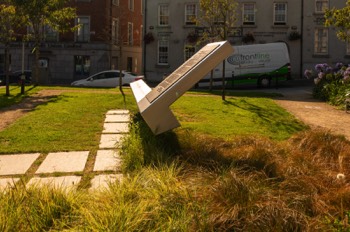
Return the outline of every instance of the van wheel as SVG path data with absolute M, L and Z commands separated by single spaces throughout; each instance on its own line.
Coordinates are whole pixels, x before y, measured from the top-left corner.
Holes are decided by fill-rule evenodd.
M 259 78 L 258 85 L 260 87 L 269 87 L 271 83 L 271 79 L 267 76 L 263 76 Z

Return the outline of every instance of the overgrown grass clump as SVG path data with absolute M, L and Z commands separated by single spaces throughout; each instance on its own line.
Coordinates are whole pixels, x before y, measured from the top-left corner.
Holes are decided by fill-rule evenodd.
M 135 124 L 134 131 L 138 134 L 143 134 L 136 144 L 132 143 L 133 139 L 126 141 L 124 168 L 132 168 L 134 174 L 145 168 L 156 171 L 165 167 L 175 168 L 171 164 L 177 164 L 177 183 L 169 184 L 164 180 L 163 184 L 171 188 L 186 189 L 186 199 L 190 198 L 193 205 L 201 209 L 199 214 L 191 211 L 184 212 L 191 218 L 199 218 L 200 223 L 180 221 L 189 226 L 174 227 L 180 231 L 182 227 L 192 231 L 313 231 L 319 230 L 324 231 L 346 229 L 345 215 L 350 209 L 350 191 L 347 186 L 347 179 L 342 178 L 343 174 L 349 173 L 350 143 L 341 136 L 333 135 L 326 131 L 318 130 L 299 132 L 287 141 L 277 142 L 261 136 L 243 136 L 227 140 L 185 130 L 178 130 L 175 137 L 177 141 L 171 145 L 161 145 L 157 143 L 166 137 L 175 136 L 171 133 L 161 136 L 152 136 L 142 124 Z M 156 156 L 149 148 L 151 142 L 157 147 Z M 141 146 L 143 152 L 134 152 L 137 146 Z M 176 152 L 169 153 L 169 146 Z
M 89 231 L 277 231 L 346 231 L 346 216 L 350 210 L 350 193 L 346 176 L 349 171 L 350 144 L 343 137 L 333 135 L 328 132 L 318 130 L 301 132 L 286 141 L 278 142 L 259 136 L 238 137 L 231 140 L 226 140 L 183 130 L 179 130 L 155 137 L 143 122 L 137 121 L 133 125 L 130 137 L 125 140 L 122 154 L 124 162 L 124 178 L 121 182 L 111 183 L 108 189 L 95 192 L 84 190 L 66 192 L 59 189 L 14 187 L 0 193 L 0 227 L 2 231 L 38 231 L 42 230 Z M 164 138 L 171 142 L 165 145 Z

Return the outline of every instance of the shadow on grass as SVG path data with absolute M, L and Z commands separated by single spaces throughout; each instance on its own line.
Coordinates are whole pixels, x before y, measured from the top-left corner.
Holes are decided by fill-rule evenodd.
M 137 113 L 133 119 L 134 123 L 138 125 L 137 130 L 130 133 L 135 133 L 135 136 L 140 138 L 140 143 L 143 157 L 135 160 L 143 160 L 141 166 L 161 166 L 165 164 L 171 164 L 175 161 L 179 161 L 195 168 L 205 169 L 213 171 L 217 169 L 217 167 L 229 167 L 232 163 L 233 159 L 224 155 L 220 149 L 220 145 L 225 142 L 221 139 L 205 138 L 200 135 L 194 135 L 191 131 L 179 130 L 174 130 L 163 133 L 159 135 L 154 135 L 142 117 L 140 113 Z
M 20 91 L 21 86 L 11 86 L 10 95 L 8 96 L 4 93 L 5 94 L 0 94 L 0 109 L 3 108 L 11 106 L 19 103 L 25 98 L 29 96 L 29 92 L 30 92 L 36 88 L 36 86 L 31 86 L 25 90 L 24 94 L 21 94 Z M 11 96 L 11 92 L 15 92 L 17 94 L 12 94 Z

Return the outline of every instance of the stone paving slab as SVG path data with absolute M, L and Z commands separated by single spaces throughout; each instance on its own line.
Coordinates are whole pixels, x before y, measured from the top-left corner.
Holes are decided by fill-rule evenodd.
M 101 137 L 99 147 L 101 149 L 113 149 L 118 148 L 124 136 L 124 134 L 102 134 Z
M 105 120 L 105 122 L 129 122 L 130 120 L 130 115 L 128 114 L 107 114 Z
M 128 133 L 129 131 L 129 123 L 104 123 L 104 129 L 102 133 Z
M 117 114 L 129 114 L 129 110 L 124 110 L 118 109 L 120 110 L 111 110 L 106 113 L 106 115 Z
M 0 191 L 2 191 L 9 187 L 13 187 L 16 183 L 17 182 L 21 179 L 18 178 L 2 178 L 4 179 L 0 179 Z
M 121 159 L 117 150 L 98 150 L 97 153 L 95 162 L 94 166 L 93 171 L 115 171 L 119 169 L 120 169 L 121 161 Z
M 41 154 L 37 153 L 32 153 L 34 154 L 26 154 L 6 155 L 1 155 L 0 158 L 0 175 L 8 175 L 25 174 L 26 172 L 34 162 L 39 156 Z
M 80 182 L 81 178 L 80 176 L 62 176 L 60 177 L 35 177 L 30 180 L 27 185 L 27 187 L 34 187 L 32 186 L 38 187 L 47 186 L 55 188 L 62 188 L 67 190 L 71 190 L 76 188 Z
M 121 174 L 110 174 L 108 175 L 98 175 L 94 177 L 91 181 L 91 186 L 90 190 L 103 190 L 109 187 L 110 184 L 115 182 L 116 181 L 122 182 L 123 175 Z
M 65 152 L 49 153 L 43 162 L 39 167 L 36 173 L 44 173 L 65 172 L 81 172 L 84 170 L 85 164 L 87 160 L 89 152 L 87 151 L 81 151 L 77 152 Z

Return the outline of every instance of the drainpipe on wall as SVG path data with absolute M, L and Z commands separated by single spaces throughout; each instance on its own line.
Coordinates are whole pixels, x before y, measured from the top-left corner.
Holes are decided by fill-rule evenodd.
M 300 31 L 301 30 L 300 47 L 300 74 L 302 78 L 303 76 L 303 46 L 304 30 L 303 32 L 304 24 L 304 0 L 301 0 L 301 27 Z
M 143 46 L 143 72 L 145 79 L 147 79 L 146 74 L 146 44 L 143 38 L 142 37 L 143 42 L 142 40 Z M 143 3 L 144 9 L 144 31 L 143 36 L 146 35 L 147 31 L 147 0 L 144 0 L 144 5 Z

